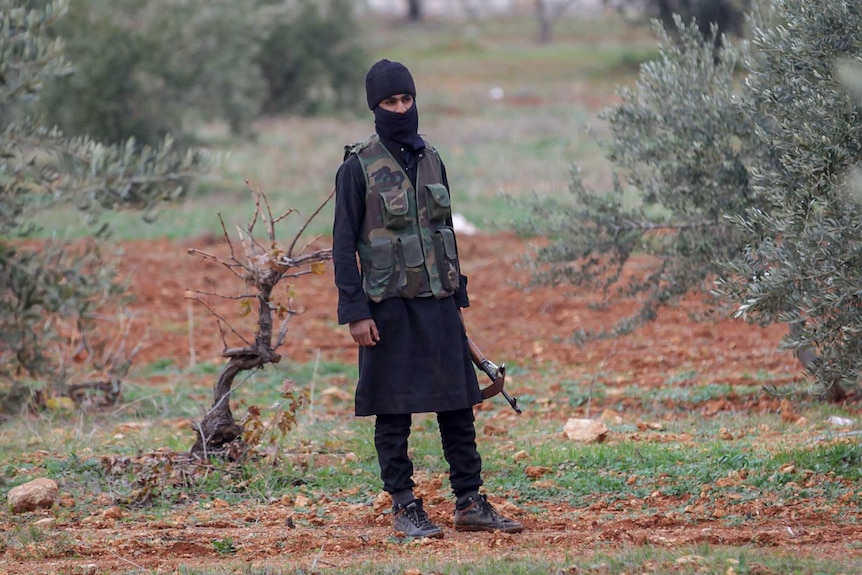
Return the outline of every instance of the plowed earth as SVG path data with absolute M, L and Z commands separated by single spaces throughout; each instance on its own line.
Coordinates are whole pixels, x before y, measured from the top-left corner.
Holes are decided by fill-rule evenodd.
M 240 564 L 337 572 L 339 567 L 403 557 L 469 561 L 477 557 L 502 556 L 560 559 L 635 545 L 671 547 L 702 543 L 761 547 L 823 558 L 848 554 L 847 541 L 862 541 L 861 510 L 848 507 L 845 522 L 835 523 L 823 509 L 837 503 L 817 500 L 725 502 L 728 510 L 738 514 L 743 504 L 751 520 L 738 525 L 722 521 L 719 507 L 679 514 L 680 501 L 655 493 L 648 514 L 620 513 L 598 504 L 588 508 L 573 508 L 549 500 L 528 512 L 491 495 L 504 512 L 524 522 L 528 530 L 516 535 L 457 533 L 451 530 L 451 502 L 442 498 L 441 478 L 419 475 L 419 495 L 424 495 L 431 517 L 446 529 L 445 539 L 404 544 L 392 538 L 382 499 L 373 506 L 318 501 L 328 519 L 324 521 L 297 508 L 295 502 L 231 506 L 216 501 L 208 509 L 179 507 L 169 519 L 126 518 L 119 521 L 104 512 L 84 521 L 55 524 L 52 529 L 75 537 L 75 558 L 30 558 L 7 549 L 0 573 L 82 573 L 95 566 L 95 573 L 133 572 L 139 568 L 170 574 L 181 566 L 213 566 L 226 561 L 212 542 L 231 538 L 237 550 L 228 560 Z M 613 389 L 636 385 L 641 389 L 664 387 L 671 376 L 697 372 L 699 381 L 753 386 L 752 373 L 779 386 L 799 379 L 795 358 L 776 349 L 783 332 L 781 327 L 762 329 L 731 320 L 694 321 L 690 315 L 703 309 L 694 298 L 660 314 L 657 321 L 626 337 L 593 342 L 579 348 L 567 340 L 576 327 L 604 327 L 634 310 L 633 303 L 597 307 L 598 295 L 551 288 L 521 289 L 512 282 L 524 273 L 517 266 L 528 245 L 510 234 L 463 236 L 459 241 L 473 306 L 464 312 L 470 333 L 492 359 L 521 365 L 552 366 L 559 380 L 593 379 L 608 389 L 608 395 L 634 422 L 647 407 L 642 400 L 613 395 Z M 169 358 L 186 365 L 192 346 L 197 361 L 219 360 L 223 345 L 212 319 L 201 305 L 190 305 L 183 295 L 188 287 L 208 291 L 231 284 L 227 270 L 186 254 L 187 247 L 194 247 L 224 255 L 219 238 L 200 238 L 183 243 L 160 241 L 127 243 L 123 268 L 133 286 L 138 334 L 146 344 L 136 360 L 138 364 Z M 336 295 L 330 269 L 323 275 L 308 275 L 296 280 L 297 302 L 305 311 L 291 321 L 285 359 L 302 363 L 320 356 L 352 362 L 357 352 L 345 329 L 335 322 Z M 730 395 L 703 403 L 664 405 L 670 409 L 689 409 L 707 419 L 720 413 L 792 411 L 789 405 L 764 395 Z M 527 410 L 521 418 L 535 418 L 535 424 L 557 434 L 568 417 L 585 415 L 582 407 Z M 507 386 L 512 394 L 542 397 L 559 391 L 555 383 L 543 383 L 515 376 Z M 502 421 L 516 417 L 499 397 L 480 406 Z M 195 341 L 191 345 L 186 327 L 193 314 Z M 592 417 L 603 408 L 601 398 L 594 399 Z M 612 437 L 608 440 L 638 440 L 637 436 Z M 351 418 L 348 404 L 341 415 Z

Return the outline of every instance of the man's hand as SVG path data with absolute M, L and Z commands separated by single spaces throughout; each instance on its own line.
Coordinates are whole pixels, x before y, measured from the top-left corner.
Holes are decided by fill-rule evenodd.
M 361 346 L 373 347 L 380 341 L 380 337 L 378 329 L 373 319 L 364 319 L 349 323 L 349 330 L 353 340 Z

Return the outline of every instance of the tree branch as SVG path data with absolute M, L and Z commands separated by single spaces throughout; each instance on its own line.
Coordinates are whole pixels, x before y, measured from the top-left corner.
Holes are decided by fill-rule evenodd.
M 228 320 L 218 313 L 204 300 L 198 297 L 190 297 L 188 298 L 200 303 L 214 316 L 222 322 L 238 337 L 247 345 L 252 345 L 246 338 L 235 329 L 232 326 Z
M 329 194 L 313 213 L 309 217 L 295 236 L 287 252 L 288 258 L 292 257 L 294 248 L 298 240 L 310 223 L 320 212 L 323 208 L 335 194 L 335 187 L 333 187 Z
M 222 265 L 227 268 L 237 277 L 244 280 L 245 276 L 236 272 L 235 268 L 240 268 L 246 270 L 245 266 L 236 261 L 232 262 L 223 259 L 204 251 L 193 248 L 188 248 L 186 252 L 190 255 L 196 255 L 205 260 L 209 260 Z

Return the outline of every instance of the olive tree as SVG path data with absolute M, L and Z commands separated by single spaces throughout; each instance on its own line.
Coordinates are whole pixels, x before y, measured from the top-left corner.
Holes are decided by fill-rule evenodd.
M 576 201 L 572 208 L 547 199 L 536 203 L 532 228 L 551 235 L 552 242 L 538 254 L 538 265 L 549 264 L 537 277 L 540 281 L 570 281 L 642 298 L 639 313 L 604 334 L 624 332 L 654 318 L 657 310 L 694 290 L 736 308 L 736 316 L 765 324 L 784 322 L 791 328 L 782 345 L 800 356 L 818 391 L 838 400 L 858 380 L 860 333 L 860 229 L 853 196 L 844 189 L 852 167 L 862 156 L 859 107 L 835 74 L 836 61 L 862 59 L 862 6 L 845 0 L 776 0 L 751 18 L 752 42 L 723 43 L 715 53 L 713 38 L 701 43 L 697 29 L 677 19 L 678 39 L 660 30 L 662 48 L 659 59 L 642 66 L 636 87 L 621 92 L 622 103 L 606 112 L 610 135 L 605 143 L 608 156 L 618 169 L 617 185 L 606 195 L 586 190 L 577 171 L 572 186 Z M 645 275 L 632 278 L 621 273 L 634 252 L 652 253 L 654 265 Z
M 862 366 L 862 290 L 862 232 L 856 196 L 846 189 L 853 167 L 862 160 L 862 110 L 836 71 L 840 61 L 862 62 L 862 5 L 847 0 L 824 0 L 815 3 L 798 0 L 775 1 L 775 13 L 767 14 L 754 30 L 753 49 L 746 64 L 748 72 L 746 96 L 739 104 L 754 128 L 755 141 L 762 153 L 750 169 L 753 189 L 771 206 L 768 210 L 751 209 L 730 216 L 749 240 L 744 258 L 734 260 L 726 279 L 721 282 L 722 292 L 738 304 L 737 315 L 765 323 L 782 322 L 796 327 L 783 342 L 789 350 L 815 349 L 818 357 L 807 366 L 820 391 L 840 400 L 846 389 L 856 386 Z
M 636 86 L 620 90 L 622 103 L 604 113 L 610 133 L 602 143 L 617 172 L 614 188 L 601 195 L 584 186 L 579 168 L 574 170 L 571 189 L 575 202 L 565 197 L 542 198 L 531 207 L 533 216 L 527 227 L 553 239 L 538 251 L 536 281 L 556 285 L 565 282 L 606 291 L 610 297 L 639 297 L 643 304 L 637 312 L 606 333 L 581 334 L 587 336 L 622 334 L 654 318 L 659 307 L 672 303 L 694 289 L 709 296 L 710 279 L 721 271 L 720 264 L 743 250 L 747 238 L 724 215 L 741 212 L 759 202 L 751 189 L 747 166 L 752 155 L 753 128 L 735 103 L 734 76 L 743 55 L 731 45 L 720 48 L 718 61 L 711 42 L 704 42 L 696 26 L 678 21 L 679 39 L 673 40 L 660 25 L 655 25 L 661 41 L 659 58 L 642 65 Z M 653 264 L 644 277 L 624 281 L 623 268 L 634 252 L 651 253 Z
M 107 233 L 104 227 L 95 227 L 91 240 L 71 246 L 59 241 L 26 242 L 40 227 L 40 217 L 49 207 L 79 210 L 95 224 L 104 211 L 127 208 L 147 210 L 164 201 L 183 195 L 194 175 L 200 171 L 204 159 L 196 153 L 176 154 L 171 139 L 153 147 L 140 147 L 133 140 L 109 146 L 84 136 L 70 136 L 46 125 L 39 117 L 31 115 L 29 103 L 38 98 L 46 79 L 73 73 L 64 57 L 62 41 L 49 32 L 68 9 L 66 0 L 56 0 L 39 9 L 28 9 L 25 0 L 0 0 L 0 129 L 4 135 L 0 141 L 0 378 L 13 390 L 23 378 L 62 375 L 50 350 L 60 336 L 59 325 L 72 323 L 76 330 L 86 332 L 93 313 L 115 289 L 113 273 L 105 263 L 103 244 L 97 241 Z
M 195 127 L 201 123 L 225 123 L 234 135 L 253 136 L 254 122 L 264 114 L 317 112 L 328 107 L 356 107 L 361 100 L 353 87 L 361 84 L 365 58 L 358 24 L 353 14 L 357 6 L 347 0 L 248 0 L 240 3 L 233 0 L 79 0 L 71 5 L 70 14 L 53 30 L 66 41 L 67 55 L 77 73 L 50 79 L 39 107 L 51 122 L 75 133 L 83 132 L 107 142 L 119 142 L 131 137 L 153 145 L 170 132 L 183 144 L 194 141 Z

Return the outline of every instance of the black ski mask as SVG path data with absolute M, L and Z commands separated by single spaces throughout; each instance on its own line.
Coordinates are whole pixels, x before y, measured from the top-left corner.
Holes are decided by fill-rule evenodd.
M 368 107 L 374 112 L 376 131 L 381 138 L 395 143 L 406 148 L 413 150 L 424 148 L 424 142 L 418 134 L 418 109 L 415 101 L 416 91 L 412 76 L 405 66 L 401 63 L 383 59 L 373 65 L 366 76 L 366 93 Z M 401 114 L 384 110 L 379 106 L 380 102 L 389 97 L 398 94 L 411 94 L 414 98 L 414 103 L 406 113 Z
M 411 150 L 416 150 L 424 148 L 424 142 L 418 133 L 418 127 L 419 119 L 417 106 L 415 100 L 410 109 L 403 114 L 386 110 L 379 106 L 374 109 L 376 131 L 382 139 L 391 141 Z

